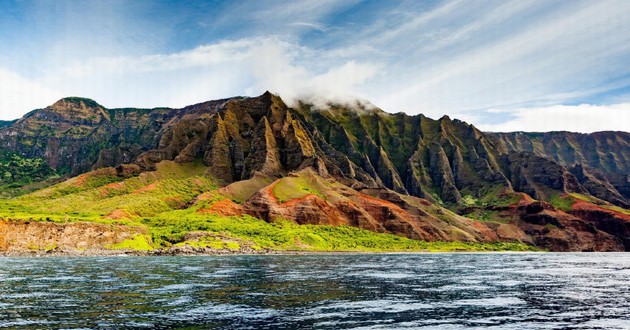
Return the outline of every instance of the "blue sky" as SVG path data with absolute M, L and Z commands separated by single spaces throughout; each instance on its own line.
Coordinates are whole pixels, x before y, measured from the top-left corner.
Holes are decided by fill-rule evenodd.
M 211 99 L 240 95 L 254 96 L 269 90 L 282 96 L 288 104 L 302 98 L 324 107 L 327 101 L 350 102 L 359 97 L 389 112 L 423 113 L 436 119 L 444 114 L 470 122 L 484 130 L 503 131 L 571 130 L 585 132 L 630 129 L 630 0 L 579 1 L 482 0 L 429 1 L 141 1 L 58 1 L 2 1 L 0 5 L 0 119 L 14 119 L 33 109 L 44 107 L 65 96 L 88 96 L 108 107 L 134 106 L 139 107 L 169 106 L 179 107 Z

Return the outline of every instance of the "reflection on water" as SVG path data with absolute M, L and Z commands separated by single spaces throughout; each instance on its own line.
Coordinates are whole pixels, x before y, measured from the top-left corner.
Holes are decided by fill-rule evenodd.
M 392 328 L 497 329 L 630 329 L 630 255 L 621 253 L 594 254 L 454 254 L 259 256 L 192 257 L 13 258 L 0 259 L 0 328 L 40 329 L 45 328 L 167 328 L 240 329 L 351 328 L 388 329 Z

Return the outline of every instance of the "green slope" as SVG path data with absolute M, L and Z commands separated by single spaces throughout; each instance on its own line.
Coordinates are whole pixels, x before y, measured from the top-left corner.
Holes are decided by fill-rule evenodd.
M 333 251 L 473 251 L 530 250 L 528 245 L 511 243 L 495 243 L 491 244 L 452 242 L 424 242 L 388 234 L 383 234 L 346 226 L 299 225 L 287 221 L 267 222 L 247 215 L 227 216 L 201 212 L 217 202 L 229 197 L 222 195 L 208 169 L 200 162 L 182 164 L 166 161 L 158 164 L 157 170 L 130 177 L 119 176 L 115 169 L 107 168 L 90 172 L 37 192 L 15 198 L 0 200 L 0 218 L 64 223 L 81 221 L 147 227 L 149 236 L 139 236 L 108 248 L 144 250 L 174 246 L 208 247 L 231 250 L 248 249 L 252 250 Z M 306 191 L 315 190 L 309 183 L 297 179 L 280 185 L 278 193 L 285 199 L 297 198 Z M 202 193 L 205 198 L 198 198 Z

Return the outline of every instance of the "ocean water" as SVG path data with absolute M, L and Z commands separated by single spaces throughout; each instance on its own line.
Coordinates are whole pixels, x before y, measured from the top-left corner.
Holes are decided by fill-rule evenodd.
M 175 328 L 198 329 L 530 329 L 630 329 L 630 254 L 617 253 L 545 254 L 489 254 L 380 254 L 163 257 L 0 258 L 0 328 L 37 329 L 168 329 Z

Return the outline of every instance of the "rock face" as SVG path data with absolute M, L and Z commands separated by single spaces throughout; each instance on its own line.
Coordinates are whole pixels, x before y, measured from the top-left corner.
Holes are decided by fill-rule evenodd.
M 580 181 L 591 194 L 619 205 L 627 207 L 630 196 L 630 132 L 599 132 L 588 134 L 565 132 L 533 133 L 513 132 L 515 133 L 485 133 L 502 153 L 526 151 L 551 160 L 563 166 L 570 167 L 579 166 L 571 171 Z
M 537 199 L 546 200 L 552 196 L 549 195 L 559 191 L 566 192 L 577 192 L 584 193 L 586 191 L 579 183 L 576 177 L 560 165 L 548 159 L 524 152 L 520 153 L 513 152 L 508 155 L 502 157 L 501 161 L 506 164 L 508 176 L 513 187 L 516 191 L 523 192 Z
M 23 251 L 61 251 L 96 250 L 120 243 L 125 240 L 130 239 L 139 234 L 147 234 L 144 230 L 135 227 L 103 225 L 90 223 L 76 223 L 60 224 L 44 222 L 14 221 L 0 220 L 0 252 Z
M 108 110 L 91 100 L 79 98 L 65 98 L 46 108 L 33 111 L 14 123 L 0 130 L 0 149 L 17 153 L 25 157 L 46 159 L 49 165 L 61 174 L 76 175 L 97 168 L 133 162 L 143 152 L 155 147 L 159 135 L 155 133 L 160 131 L 165 123 L 175 115 L 175 111 L 168 109 L 141 110 L 137 109 L 126 109 Z
M 305 224 L 351 225 L 381 232 L 391 232 L 418 239 L 483 241 L 516 240 L 536 243 L 543 247 L 565 250 L 611 250 L 624 248 L 625 227 L 596 223 L 592 214 L 561 212 L 548 205 L 538 212 L 525 209 L 501 209 L 498 195 L 509 197 L 524 193 L 543 202 L 573 194 L 626 208 L 630 205 L 630 133 L 604 132 L 589 135 L 560 132 L 538 134 L 520 133 L 483 133 L 473 126 L 446 116 L 434 121 L 422 115 L 390 114 L 360 103 L 350 106 L 331 105 L 326 109 L 315 109 L 306 103 L 290 108 L 277 96 L 268 92 L 258 97 L 248 98 L 239 97 L 206 102 L 179 109 L 107 109 L 92 100 L 77 98 L 63 99 L 49 107 L 31 112 L 17 122 L 0 122 L 0 151 L 15 153 L 27 158 L 42 158 L 61 175 L 72 176 L 102 167 L 133 168 L 142 171 L 155 169 L 156 164 L 166 160 L 184 163 L 202 160 L 218 183 L 224 186 L 263 177 L 273 182 L 306 171 L 320 179 L 340 183 L 326 188 L 336 193 L 307 195 L 281 202 L 273 193 L 274 186 L 265 185 L 248 195 L 236 209 L 267 220 L 282 218 Z M 465 214 L 481 209 L 509 217 L 508 223 L 474 221 L 452 214 L 442 216 L 426 211 L 432 206 Z
M 602 230 L 591 222 L 555 209 L 545 202 L 535 202 L 530 204 L 520 206 L 518 209 L 521 221 L 520 227 L 530 236 L 538 246 L 544 246 L 553 251 L 625 251 L 623 239 L 615 235 Z

